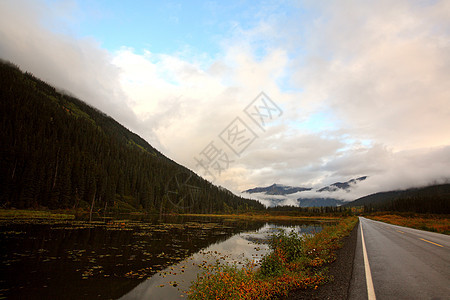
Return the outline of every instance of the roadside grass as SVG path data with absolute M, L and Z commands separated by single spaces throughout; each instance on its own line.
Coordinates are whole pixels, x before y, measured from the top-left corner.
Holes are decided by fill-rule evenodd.
M 75 218 L 75 216 L 71 214 L 56 213 L 49 211 L 24 210 L 6 209 L 0 209 L 0 219 L 49 219 L 56 220 L 54 219 L 61 220 L 71 220 Z
M 269 244 L 272 251 L 264 257 L 259 267 L 250 261 L 243 268 L 236 265 L 217 265 L 209 267 L 194 281 L 188 293 L 190 299 L 269 299 L 286 296 L 293 290 L 298 289 L 315 288 L 329 281 L 327 265 L 336 259 L 335 251 L 342 246 L 341 241 L 343 237 L 348 235 L 357 223 L 357 217 L 350 217 L 340 220 L 338 224 L 325 226 L 322 231 L 314 235 L 300 236 L 295 232 L 288 233 L 282 232 L 273 236 Z
M 374 220 L 388 223 L 396 225 L 429 231 L 450 235 L 450 218 L 446 215 L 438 216 L 440 215 L 431 215 L 409 214 L 400 214 L 389 212 L 385 213 L 378 213 L 366 216 L 368 218 Z

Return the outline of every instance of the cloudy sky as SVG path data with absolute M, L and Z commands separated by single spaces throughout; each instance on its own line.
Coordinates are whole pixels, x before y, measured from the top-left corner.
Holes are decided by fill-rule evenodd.
M 164 154 L 218 184 L 237 192 L 253 187 L 279 183 L 298 186 L 318 187 L 364 175 L 370 176 L 350 193 L 339 195 L 348 200 L 374 192 L 447 182 L 450 174 L 450 1 L 425 0 L 365 1 L 176 1 L 1 0 L 0 5 L 0 57 L 13 63 L 105 112 L 144 138 Z

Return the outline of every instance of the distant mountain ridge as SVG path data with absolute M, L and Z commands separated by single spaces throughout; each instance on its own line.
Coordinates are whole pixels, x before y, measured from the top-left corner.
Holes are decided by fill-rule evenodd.
M 357 184 L 357 183 L 366 179 L 367 179 L 368 176 L 364 176 L 354 179 L 352 179 L 346 182 L 337 182 L 330 185 L 317 190 L 317 192 L 322 192 L 326 191 L 333 192 L 339 190 L 349 190 L 351 187 L 351 185 Z
M 297 192 L 308 191 L 314 189 L 310 187 L 296 187 L 279 184 L 275 183 L 271 185 L 266 187 L 257 187 L 246 190 L 241 193 L 247 193 L 251 194 L 256 193 L 263 193 L 267 195 L 285 195 L 292 194 Z M 336 182 L 330 185 L 321 188 L 316 191 L 321 192 L 327 191 L 332 192 L 339 190 L 349 190 L 353 184 L 354 185 L 368 178 L 368 176 L 363 176 L 344 182 Z
M 292 194 L 298 192 L 311 190 L 312 188 L 299 187 L 295 187 L 278 184 L 274 183 L 273 185 L 266 187 L 257 187 L 243 191 L 243 193 L 251 193 L 249 194 L 258 193 L 264 193 L 268 195 L 285 195 Z
M 419 188 L 412 188 L 405 190 L 401 190 L 382 192 L 376 193 L 359 198 L 351 202 L 345 204 L 346 207 L 359 207 L 363 206 L 370 211 L 399 211 L 425 213 L 450 214 L 450 184 L 443 184 L 441 185 L 435 185 Z
M 264 195 L 272 195 L 283 196 L 314 190 L 310 187 L 295 187 L 275 183 L 266 187 L 256 187 L 241 192 L 250 194 L 261 193 Z M 299 207 L 339 206 L 345 204 L 346 202 L 337 198 L 333 198 L 302 196 L 300 193 L 300 197 L 296 199 Z M 355 178 L 345 182 L 336 182 L 330 185 L 321 188 L 315 191 L 317 192 L 335 192 L 341 190 L 349 191 L 353 186 L 369 177 L 367 176 L 363 176 L 361 177 Z M 265 197 L 265 201 L 270 201 L 270 206 L 277 206 L 288 198 L 287 197 L 283 199 L 275 198 Z

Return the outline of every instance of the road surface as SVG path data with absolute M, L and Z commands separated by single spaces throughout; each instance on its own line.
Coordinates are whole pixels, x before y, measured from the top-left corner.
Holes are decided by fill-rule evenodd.
M 367 219 L 361 217 L 358 230 L 358 239 L 349 294 L 350 300 L 371 299 L 450 299 L 450 236 L 398 226 L 388 224 Z M 364 245 L 366 249 L 366 263 L 363 251 Z

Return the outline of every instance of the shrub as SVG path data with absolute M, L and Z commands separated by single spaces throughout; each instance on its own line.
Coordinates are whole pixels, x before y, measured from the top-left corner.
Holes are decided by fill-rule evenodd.
M 274 236 L 269 243 L 272 251 L 263 258 L 261 267 L 258 269 L 251 263 L 240 269 L 235 266 L 217 266 L 198 277 L 191 287 L 189 293 L 190 299 L 270 299 L 287 296 L 290 291 L 296 289 L 315 288 L 328 281 L 326 264 L 336 260 L 334 250 L 340 247 L 342 237 L 347 236 L 357 223 L 356 217 L 342 219 L 337 225 L 323 227 L 322 231 L 314 235 L 301 236 L 294 232 L 288 233 L 282 232 Z

